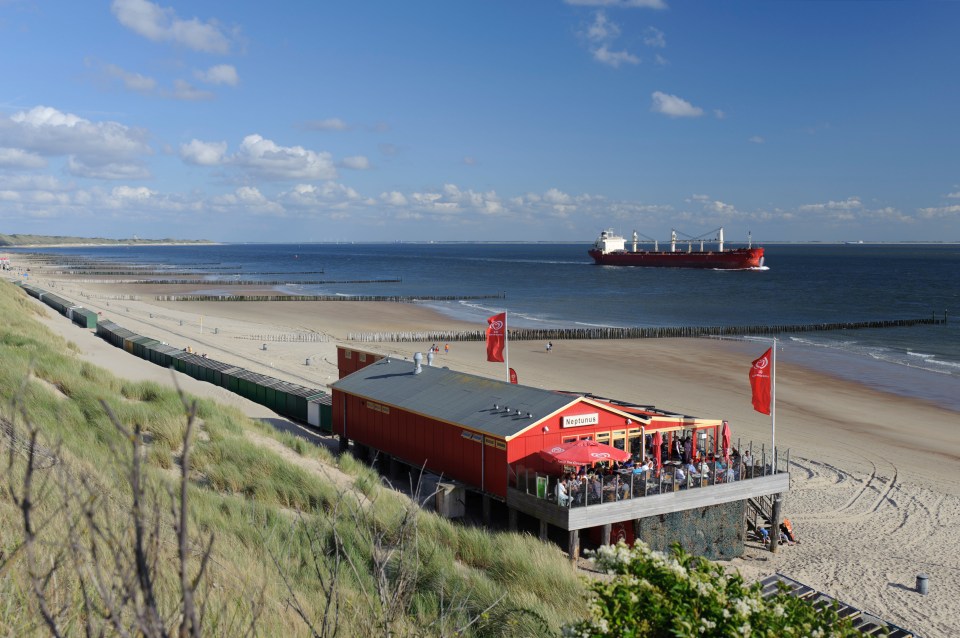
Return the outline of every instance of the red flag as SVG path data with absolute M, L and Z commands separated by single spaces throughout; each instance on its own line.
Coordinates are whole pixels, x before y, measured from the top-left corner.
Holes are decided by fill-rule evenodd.
M 771 414 L 771 360 L 772 348 L 766 351 L 762 356 L 752 362 L 752 366 L 749 375 L 752 392 L 752 401 L 754 409 L 759 412 L 767 415 Z
M 506 334 L 505 335 L 506 313 L 504 312 L 488 318 L 488 326 L 486 334 L 487 360 L 491 362 L 504 362 L 504 349 Z
M 510 367 L 509 372 L 510 383 L 514 384 L 518 384 L 518 380 L 516 371 L 512 368 L 511 369 Z

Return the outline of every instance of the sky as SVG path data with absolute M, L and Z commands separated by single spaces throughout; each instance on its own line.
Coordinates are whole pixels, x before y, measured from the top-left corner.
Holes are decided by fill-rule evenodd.
M 960 241 L 960 2 L 924 0 L 727 0 L 326 0 L 319 2 L 214 2 L 207 0 L 0 0 L 0 232 L 81 236 L 199 239 L 228 242 L 414 241 L 593 241 L 603 228 L 665 240 L 674 227 L 684 236 L 712 236 L 722 225 L 728 242 L 801 241 Z

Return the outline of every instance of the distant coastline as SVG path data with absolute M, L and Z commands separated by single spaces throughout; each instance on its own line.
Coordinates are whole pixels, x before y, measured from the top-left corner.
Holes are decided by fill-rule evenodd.
M 68 236 L 52 236 L 25 234 L 14 234 L 10 235 L 0 234 L 0 248 L 41 248 L 66 247 L 130 246 L 141 246 L 150 245 L 163 246 L 186 245 L 217 245 L 217 243 L 205 239 L 193 240 L 165 238 L 161 239 L 142 239 L 138 238 L 120 239 L 76 237 Z

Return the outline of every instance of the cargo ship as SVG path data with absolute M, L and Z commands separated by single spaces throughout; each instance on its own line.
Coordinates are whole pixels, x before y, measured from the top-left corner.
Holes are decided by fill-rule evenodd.
M 686 250 L 682 245 L 678 251 L 677 231 L 673 230 L 671 234 L 670 249 L 661 251 L 656 240 L 651 240 L 654 244 L 654 250 L 638 250 L 638 233 L 634 232 L 632 240 L 632 250 L 626 250 L 626 239 L 611 230 L 604 230 L 588 252 L 597 265 L 649 267 L 665 267 L 711 269 L 752 269 L 762 267 L 764 262 L 764 248 L 752 248 L 752 238 L 746 248 L 724 250 L 723 228 L 719 228 L 715 241 L 717 245 L 716 250 L 707 250 L 704 245 L 707 240 L 700 238 L 693 238 L 679 243 L 686 243 Z M 699 250 L 693 250 L 695 242 L 699 242 Z

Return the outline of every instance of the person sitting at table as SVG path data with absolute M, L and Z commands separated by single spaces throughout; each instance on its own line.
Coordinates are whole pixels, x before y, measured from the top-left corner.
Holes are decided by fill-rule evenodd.
M 674 483 L 686 484 L 686 475 L 682 466 L 675 467 L 674 476 Z
M 698 467 L 699 473 L 703 476 L 710 477 L 710 468 L 709 464 L 706 459 L 702 459 Z
M 557 500 L 558 504 L 562 507 L 566 507 L 569 503 L 569 497 L 567 489 L 565 484 L 565 480 L 562 479 L 557 482 L 556 490 Z
M 598 475 L 593 475 L 589 483 L 589 499 L 597 502 L 602 501 L 602 483 Z
M 687 463 L 683 468 L 688 475 L 694 478 L 699 478 L 701 475 L 696 465 L 691 461 Z

